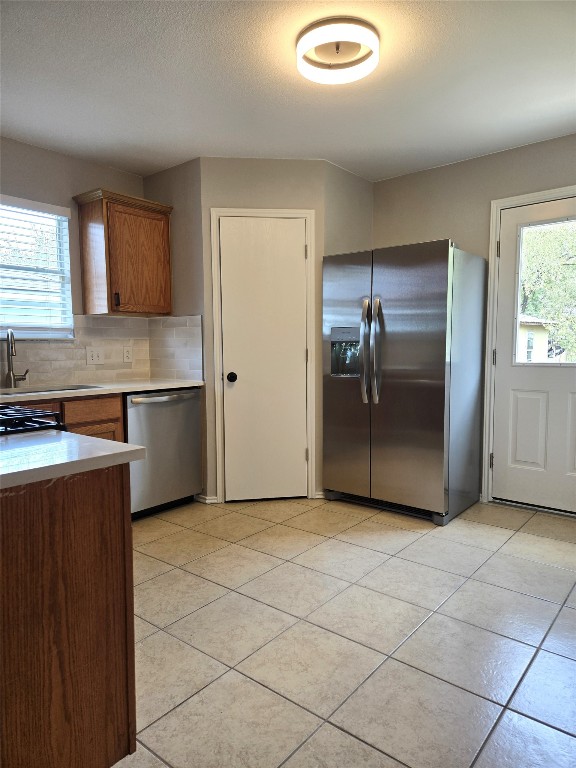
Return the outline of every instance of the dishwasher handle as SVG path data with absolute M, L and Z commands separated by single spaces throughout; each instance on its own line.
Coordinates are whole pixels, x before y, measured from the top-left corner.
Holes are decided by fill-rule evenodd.
M 198 396 L 198 392 L 192 392 L 188 393 L 184 393 L 167 395 L 157 396 L 141 396 L 131 397 L 130 402 L 134 405 L 141 405 L 159 403 L 188 400 L 194 399 Z

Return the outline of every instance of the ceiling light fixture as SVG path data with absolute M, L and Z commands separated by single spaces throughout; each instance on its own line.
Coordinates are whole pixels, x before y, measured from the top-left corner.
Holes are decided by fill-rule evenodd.
M 296 49 L 297 57 L 297 67 L 300 73 L 308 79 L 321 84 L 340 84 L 353 82 L 367 76 L 375 69 L 379 61 L 379 38 L 376 29 L 371 25 L 361 20 L 343 17 L 322 20 L 308 26 L 298 36 Z

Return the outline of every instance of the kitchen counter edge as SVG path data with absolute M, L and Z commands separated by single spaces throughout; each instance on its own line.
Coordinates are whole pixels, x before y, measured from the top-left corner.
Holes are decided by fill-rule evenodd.
M 87 397 L 93 397 L 116 394 L 189 388 L 199 388 L 204 387 L 204 381 L 198 380 L 160 380 L 137 380 L 99 384 L 87 389 L 66 389 L 45 391 L 41 390 L 30 391 L 26 388 L 17 388 L 8 394 L 0 394 L 0 403 L 5 404 L 12 402 L 38 402 L 44 400 L 48 401 Z
M 146 455 L 146 449 L 140 446 L 55 430 L 44 430 L 0 437 L 0 490 L 36 482 L 49 480 L 144 459 Z

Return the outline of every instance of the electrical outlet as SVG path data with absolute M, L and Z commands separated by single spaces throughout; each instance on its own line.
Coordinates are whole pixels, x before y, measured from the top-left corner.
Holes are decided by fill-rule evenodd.
M 87 347 L 86 350 L 87 364 L 102 364 L 104 361 L 104 352 L 102 348 L 96 347 Z
M 124 346 L 123 349 L 123 362 L 125 363 L 129 363 L 133 362 L 133 350 L 132 346 Z

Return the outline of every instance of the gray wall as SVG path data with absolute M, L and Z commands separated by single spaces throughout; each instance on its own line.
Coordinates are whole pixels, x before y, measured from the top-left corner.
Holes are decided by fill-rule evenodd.
M 215 400 L 212 289 L 210 214 L 212 208 L 302 209 L 315 211 L 316 289 L 316 321 L 317 351 L 321 351 L 321 269 L 324 252 L 369 249 L 372 237 L 372 184 L 324 161 L 236 159 L 232 158 L 201 158 L 144 179 L 144 195 L 173 205 L 172 224 L 172 258 L 175 314 L 204 314 L 204 372 L 206 383 L 206 417 L 204 429 L 205 494 L 210 497 L 216 495 Z M 315 361 L 317 378 L 316 405 L 316 453 L 317 465 L 316 488 L 321 489 L 322 424 L 321 419 L 321 361 L 319 353 Z
M 213 338 L 211 262 L 210 208 L 308 209 L 316 212 L 315 230 L 317 291 L 321 285 L 321 263 L 324 247 L 324 188 L 323 161 L 231 159 L 223 158 L 201 158 L 201 183 L 204 279 L 204 354 L 206 389 L 206 496 L 216 496 L 216 468 L 214 375 L 213 366 L 214 353 Z M 317 410 L 321 400 L 317 394 Z
M 325 161 L 307 160 L 277 160 L 201 158 L 201 189 L 203 220 L 204 301 L 204 359 L 205 363 L 207 419 L 206 450 L 207 496 L 216 494 L 216 476 L 214 380 L 212 364 L 214 352 L 213 345 L 210 218 L 210 208 L 310 209 L 315 211 L 315 280 L 316 284 L 315 311 L 316 358 L 313 362 L 316 374 L 316 443 L 314 447 L 316 460 L 315 488 L 322 489 L 322 426 L 321 347 L 322 261 L 325 253 L 369 248 L 371 243 L 372 213 L 372 184 Z
M 330 163 L 324 163 L 325 179 L 325 255 L 352 252 L 371 249 L 373 236 L 373 187 L 372 183 Z
M 530 145 L 451 165 L 379 182 L 374 185 L 374 246 L 378 247 L 447 238 L 453 239 L 460 248 L 488 259 L 490 224 L 490 204 L 493 200 L 567 186 L 576 183 L 576 134 L 566 137 Z
M 174 206 L 171 217 L 171 250 L 172 270 L 173 314 L 181 316 L 202 314 L 204 309 L 203 263 L 202 256 L 202 225 L 200 160 L 196 159 L 191 161 L 145 178 L 144 183 L 144 197 Z
M 82 299 L 77 208 L 72 196 L 100 187 L 130 195 L 143 197 L 143 181 L 140 176 L 25 144 L 2 137 L 0 145 L 1 166 L 0 181 L 0 191 L 4 194 L 33 201 L 71 208 L 70 235 L 71 273 L 73 313 L 83 314 Z

